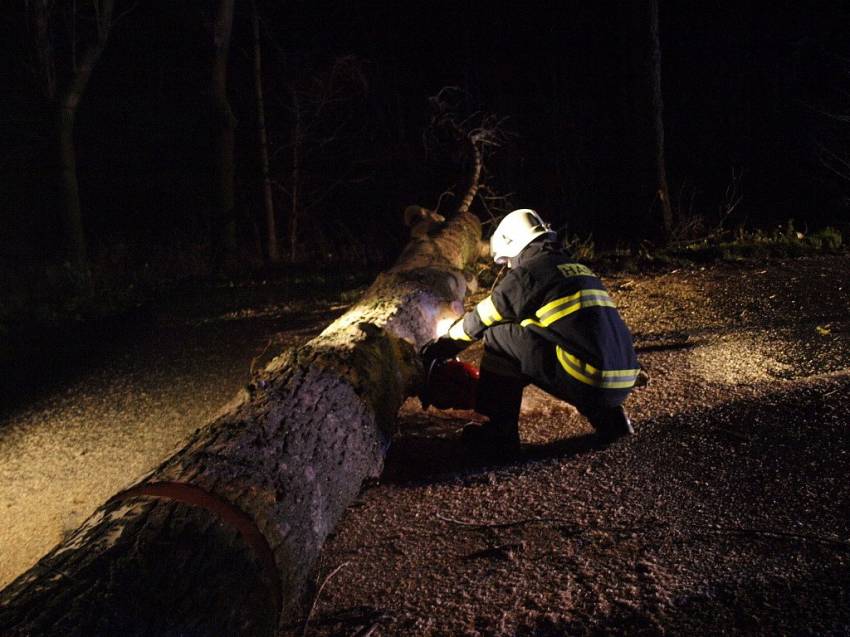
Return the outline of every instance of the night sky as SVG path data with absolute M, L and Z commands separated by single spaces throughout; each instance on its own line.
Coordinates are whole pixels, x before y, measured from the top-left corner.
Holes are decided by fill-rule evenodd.
M 461 113 L 490 112 L 504 118 L 511 138 L 487 162 L 487 182 L 493 192 L 509 196 L 503 207 L 533 206 L 571 235 L 593 233 L 597 245 L 610 247 L 656 236 L 658 210 L 653 208 L 654 185 L 640 172 L 654 159 L 645 134 L 651 117 L 639 99 L 642 32 L 618 2 L 598 2 L 520 3 L 259 2 L 263 33 L 264 79 L 279 232 L 285 243 L 293 120 L 291 94 L 326 76 L 334 61 L 347 56 L 357 67 L 358 78 L 340 82 L 340 99 L 316 121 L 317 138 L 333 133 L 333 141 L 309 147 L 304 159 L 309 198 L 317 199 L 302 228 L 303 258 L 381 262 L 391 258 L 404 242 L 400 211 L 411 202 L 433 207 L 443 190 L 462 191 L 467 167 L 455 148 L 422 146 L 430 115 L 428 98 L 446 86 L 459 87 Z M 707 229 L 716 224 L 734 174 L 743 198 L 725 224 L 768 227 L 792 220 L 802 229 L 847 223 L 848 182 L 823 165 L 824 150 L 841 158 L 850 144 L 850 126 L 827 115 L 847 115 L 849 86 L 848 3 L 736 2 L 662 3 L 660 21 L 666 162 L 674 211 L 702 218 Z M 201 249 L 209 242 L 213 122 L 209 106 L 211 2 L 141 2 L 114 29 L 81 103 L 75 130 L 83 219 L 94 260 Z M 21 7 L 4 18 L 5 74 L 12 89 L 3 101 L 2 137 L 5 148 L 0 171 L 4 264 L 21 258 L 50 259 L 61 253 L 62 240 L 52 134 L 53 111 L 40 94 L 30 72 L 31 39 Z M 236 224 L 240 246 L 249 253 L 263 236 L 256 153 L 249 2 L 236 1 L 228 88 L 236 120 Z

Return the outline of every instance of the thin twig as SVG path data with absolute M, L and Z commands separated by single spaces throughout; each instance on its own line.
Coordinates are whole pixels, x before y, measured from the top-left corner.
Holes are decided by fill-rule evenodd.
M 699 533 L 725 534 L 747 536 L 759 536 L 777 539 L 788 539 L 821 544 L 850 551 L 850 541 L 816 534 L 808 534 L 744 527 L 731 527 L 694 525 L 680 530 Z M 563 518 L 533 517 L 499 523 L 467 521 L 451 518 L 437 513 L 436 518 L 460 526 L 476 529 L 495 529 L 510 528 L 527 524 L 544 523 L 572 524 Z M 584 527 L 576 526 L 572 527 L 578 532 L 588 531 L 625 533 L 660 527 L 672 530 L 675 526 L 657 521 L 653 524 L 641 526 L 619 527 Z
M 138 7 L 139 3 L 140 2 L 136 1 L 127 9 L 114 18 L 111 25 L 112 27 L 116 26 L 122 21 Z
M 805 534 L 754 528 L 738 527 L 721 527 L 695 527 L 694 530 L 718 534 L 746 535 L 747 536 L 761 536 L 779 539 L 791 539 L 828 545 L 846 550 L 850 550 L 850 542 L 843 540 L 815 534 Z
M 250 376 L 254 377 L 253 376 L 255 372 L 255 366 L 258 360 L 264 355 L 271 345 L 273 340 L 271 337 L 267 342 L 261 353 L 254 357 L 251 361 L 249 372 Z
M 524 544 L 515 542 L 502 544 L 475 551 L 467 554 L 458 556 L 461 560 L 468 561 L 478 559 L 491 557 L 506 560 L 511 559 L 514 551 L 521 551 Z
M 442 205 L 443 199 L 447 196 L 453 196 L 454 198 L 455 194 L 452 189 L 448 189 L 439 196 L 437 204 L 434 210 L 435 213 L 439 213 L 440 206 Z
M 490 294 L 492 294 L 497 284 L 501 279 L 508 266 L 504 264 L 497 274 L 492 285 L 490 289 Z
M 482 221 L 482 226 L 490 224 L 496 226 L 501 219 L 505 216 L 512 207 L 510 204 L 514 196 L 514 193 L 496 194 L 493 191 L 487 184 L 482 184 L 477 195 L 478 198 L 490 218 Z
M 312 603 L 303 625 L 301 633 L 301 637 L 305 636 L 307 631 L 309 622 L 314 612 L 324 588 L 330 580 L 334 576 L 343 568 L 349 564 L 349 562 L 343 562 L 335 568 L 324 578 L 315 595 Z
M 716 427 L 715 430 L 716 432 L 721 433 L 738 440 L 746 442 L 752 442 L 752 438 L 743 434 L 734 431 L 726 428 Z
M 384 617 L 382 617 L 377 620 L 373 622 L 370 626 L 359 629 L 351 637 L 371 637 L 379 626 Z
M 441 520 L 455 525 L 473 528 L 494 528 L 510 528 L 527 524 L 538 523 L 560 523 L 565 524 L 570 522 L 562 518 L 538 517 L 533 517 L 525 518 L 508 522 L 494 523 L 469 521 L 459 520 L 437 513 L 436 517 Z

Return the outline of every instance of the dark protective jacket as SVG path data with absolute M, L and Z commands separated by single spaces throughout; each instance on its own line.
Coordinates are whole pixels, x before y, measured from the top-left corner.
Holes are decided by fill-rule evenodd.
M 451 327 L 448 336 L 455 340 L 469 341 L 479 339 L 490 326 L 507 322 L 518 323 L 554 344 L 553 352 L 564 371 L 573 379 L 586 385 L 603 389 L 628 389 L 634 385 L 639 371 L 631 335 L 600 279 L 585 266 L 574 261 L 570 254 L 553 243 L 538 241 L 527 246 L 514 261 L 512 268 L 491 294 Z

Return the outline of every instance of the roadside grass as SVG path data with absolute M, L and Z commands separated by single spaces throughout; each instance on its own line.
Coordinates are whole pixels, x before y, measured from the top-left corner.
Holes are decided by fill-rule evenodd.
M 80 273 L 67 264 L 53 263 L 35 267 L 0 269 L 0 362 L 13 360 L 35 343 L 73 337 L 76 332 L 96 330 L 126 319 L 131 320 L 161 309 L 187 316 L 234 312 L 269 301 L 280 302 L 285 300 L 300 308 L 321 303 L 347 303 L 359 296 L 359 291 L 375 277 L 378 268 L 372 266 L 354 267 L 320 264 L 314 266 L 284 265 L 273 268 L 250 268 L 226 277 L 215 276 L 199 268 L 180 269 L 148 266 L 130 270 L 95 264 L 88 273 Z
M 716 236 L 693 241 L 675 243 L 658 251 L 659 256 L 679 257 L 701 262 L 710 261 L 733 261 L 769 258 L 792 258 L 821 253 L 833 254 L 839 252 L 844 245 L 844 238 L 840 231 L 832 227 L 827 227 L 808 234 L 795 229 L 792 219 L 786 226 L 775 228 L 769 231 L 758 229 L 751 231 L 740 228 L 733 233 L 720 233 Z
M 247 267 L 228 277 L 214 276 L 209 272 L 204 255 L 189 252 L 165 260 L 159 259 L 133 267 L 117 267 L 109 261 L 94 264 L 90 273 L 82 274 L 66 264 L 57 263 L 0 269 L 0 359 L 12 349 L 17 336 L 99 321 L 142 312 L 151 305 L 198 305 L 198 311 L 207 311 L 218 303 L 223 311 L 235 310 L 266 295 L 284 296 L 295 301 L 319 300 L 349 302 L 371 281 L 380 269 L 377 265 L 322 263 L 280 266 L 273 268 Z M 568 236 L 562 241 L 578 261 L 586 262 L 602 273 L 627 272 L 648 272 L 691 265 L 730 262 L 744 263 L 825 254 L 847 253 L 847 233 L 830 226 L 807 234 L 799 231 L 790 220 L 786 225 L 769 229 L 718 230 L 705 237 L 682 239 L 658 246 L 646 241 L 639 244 L 607 250 L 599 250 L 593 237 Z M 491 288 L 502 268 L 484 259 L 469 273 L 477 275 L 481 289 Z
M 585 237 L 574 235 L 565 237 L 562 242 L 576 260 L 591 265 L 597 272 L 607 274 L 652 272 L 671 268 L 718 263 L 756 263 L 768 260 L 789 259 L 818 255 L 845 254 L 848 250 L 847 233 L 833 227 L 826 227 L 811 233 L 804 233 L 795 228 L 792 219 L 786 225 L 770 229 L 748 229 L 741 227 L 734 230 L 719 230 L 705 237 L 671 241 L 665 245 L 656 245 L 648 241 L 643 241 L 636 245 L 622 246 L 607 250 L 598 250 L 592 234 Z M 502 267 L 481 260 L 477 277 L 482 288 L 490 288 L 502 273 Z
M 847 252 L 847 242 L 843 232 L 833 227 L 826 227 L 810 233 L 801 232 L 794 227 L 793 221 L 789 220 L 785 226 L 767 230 L 761 229 L 749 230 L 741 227 L 731 231 L 720 230 L 706 237 L 676 241 L 657 246 L 649 242 L 643 242 L 636 247 L 614 250 L 595 254 L 588 260 L 601 271 L 614 272 L 618 271 L 639 272 L 698 264 L 703 265 L 715 263 L 755 263 L 769 260 L 788 259 L 819 255 L 841 254 Z

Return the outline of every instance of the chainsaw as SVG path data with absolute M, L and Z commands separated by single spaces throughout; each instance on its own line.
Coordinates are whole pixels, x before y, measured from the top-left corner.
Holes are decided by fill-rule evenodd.
M 479 378 L 479 369 L 470 363 L 453 358 L 446 360 L 436 360 L 432 361 L 427 372 L 425 385 L 419 396 L 423 410 L 432 405 L 439 409 L 473 409 L 475 405 L 476 391 Z

